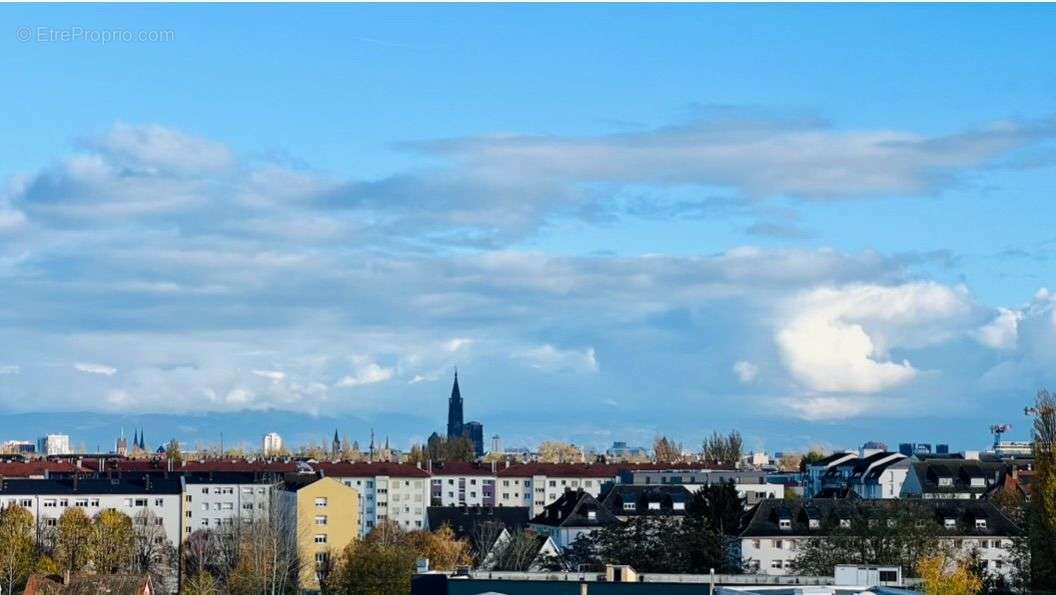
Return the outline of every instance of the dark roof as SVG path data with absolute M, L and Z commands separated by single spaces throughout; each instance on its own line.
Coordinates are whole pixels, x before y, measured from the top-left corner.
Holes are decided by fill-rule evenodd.
M 289 474 L 286 477 L 281 488 L 287 491 L 295 492 L 320 480 L 321 478 L 313 475 Z
M 501 530 L 491 532 L 478 529 L 489 523 L 495 523 L 511 532 L 525 527 L 529 521 L 530 511 L 528 507 L 465 507 L 450 506 L 446 507 L 427 507 L 427 518 L 429 529 L 435 530 L 445 525 L 449 526 L 457 538 L 469 539 L 475 551 L 484 551 L 491 548 L 491 543 L 481 544 L 477 542 L 478 538 L 491 534 L 491 539 L 497 537 Z
M 618 516 L 684 516 L 686 512 L 686 507 L 692 496 L 691 492 L 683 486 L 673 485 L 642 485 L 612 484 L 606 488 L 600 497 L 600 501 L 609 511 Z M 623 505 L 629 501 L 635 504 L 634 510 L 626 510 Z M 660 509 L 650 509 L 649 503 L 659 504 Z M 682 509 L 675 509 L 675 503 L 682 503 Z
M 741 538 L 824 535 L 838 527 L 840 519 L 850 519 L 853 523 L 868 520 L 882 521 L 907 512 L 932 521 L 939 532 L 953 536 L 1007 536 L 1019 534 L 1019 529 L 990 502 L 981 500 L 897 500 L 827 499 L 815 498 L 791 501 L 775 500 L 763 500 L 752 510 L 746 527 L 741 534 Z M 946 518 L 956 519 L 956 529 L 946 529 L 944 523 Z M 987 519 L 986 528 L 977 528 L 975 522 L 977 518 Z M 791 527 L 783 529 L 778 522 L 782 519 L 791 519 Z M 810 527 L 809 519 L 819 520 L 819 527 Z
M 554 502 L 544 507 L 543 512 L 531 519 L 531 523 L 556 527 L 601 527 L 616 524 L 621 522 L 618 518 L 590 494 L 581 490 L 568 490 Z M 595 517 L 590 518 L 593 512 Z
M 192 472 L 183 474 L 185 483 L 190 484 L 270 484 L 283 479 L 283 475 L 274 473 L 244 472 Z
M 331 463 L 322 462 L 315 464 L 315 468 L 324 476 L 339 477 L 370 477 L 379 476 L 429 478 L 429 473 L 415 465 L 385 462 Z
M 1005 463 L 966 459 L 937 459 L 925 461 L 914 461 L 910 467 L 910 472 L 914 473 L 924 493 L 968 492 L 985 493 L 993 484 L 998 482 L 1002 473 L 1009 468 Z M 953 481 L 951 486 L 938 486 L 939 479 L 949 478 Z M 985 480 L 983 486 L 972 486 L 970 481 L 974 478 Z
M 857 458 L 857 455 L 853 453 L 841 452 L 835 453 L 809 464 L 811 466 L 827 466 L 845 457 L 849 456 Z
M 76 574 L 71 576 L 68 584 L 63 584 L 62 578 L 58 576 L 45 576 L 38 574 L 29 576 L 23 595 L 50 595 L 54 594 L 73 595 L 96 595 L 102 593 L 113 595 L 139 595 L 153 592 L 149 576 L 143 576 L 123 574 Z
M 152 478 L 114 477 L 115 478 L 63 479 L 6 479 L 0 482 L 0 496 L 17 495 L 32 495 L 121 494 L 136 495 L 159 494 L 178 494 L 182 492 L 180 478 Z

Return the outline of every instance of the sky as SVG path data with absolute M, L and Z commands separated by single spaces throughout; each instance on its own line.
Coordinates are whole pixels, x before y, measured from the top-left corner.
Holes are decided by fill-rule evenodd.
M 664 433 L 693 449 L 710 432 L 739 429 L 750 449 L 845 448 L 865 441 L 950 443 L 954 448 L 984 448 L 990 423 L 1012 423 L 1011 438 L 1027 438 L 1026 406 L 1040 387 L 1056 388 L 1056 203 L 1056 7 L 1043 5 L 5 5 L 0 14 L 0 408 L 6 440 L 65 430 L 88 442 L 149 421 L 153 438 L 253 440 L 277 427 L 302 440 L 340 430 L 365 444 L 372 427 L 403 448 L 444 427 L 451 376 L 457 366 L 467 414 L 512 447 L 556 438 L 602 447 L 617 439 L 645 445 Z

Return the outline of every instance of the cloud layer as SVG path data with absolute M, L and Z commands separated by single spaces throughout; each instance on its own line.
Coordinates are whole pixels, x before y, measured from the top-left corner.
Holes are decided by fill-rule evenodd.
M 510 249 L 508 242 L 560 217 L 588 219 L 619 203 L 621 216 L 680 217 L 692 203 L 626 201 L 626 187 L 720 187 L 744 199 L 791 195 L 810 200 L 938 192 L 967 169 L 989 165 L 1051 133 L 1050 123 L 1002 123 L 940 137 L 894 131 L 840 131 L 818 122 L 742 118 L 708 119 L 642 132 L 594 137 L 499 136 L 420 143 L 406 149 L 435 160 L 436 166 L 377 180 L 347 180 L 313 170 L 243 158 L 221 143 L 164 127 L 124 125 L 77 142 L 75 153 L 37 171 L 10 179 L 0 200 L 0 303 L 2 402 L 6 410 L 78 408 L 177 412 L 271 408 L 370 414 L 437 408 L 454 365 L 463 368 L 492 411 L 515 409 L 530 394 L 537 405 L 647 411 L 659 419 L 687 416 L 703 403 L 718 415 L 772 414 L 813 419 L 842 419 L 867 414 L 907 415 L 933 409 L 970 387 L 982 396 L 1049 380 L 1056 335 L 1051 294 L 1042 291 L 1027 304 L 992 308 L 977 302 L 968 288 L 918 278 L 932 255 L 736 247 L 711 255 L 561 256 Z

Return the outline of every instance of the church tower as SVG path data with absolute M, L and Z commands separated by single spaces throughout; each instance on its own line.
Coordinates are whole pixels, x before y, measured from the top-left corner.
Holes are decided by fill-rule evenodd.
M 463 402 L 458 383 L 457 369 L 455 369 L 454 381 L 449 402 L 447 429 L 447 438 L 459 437 L 463 435 Z

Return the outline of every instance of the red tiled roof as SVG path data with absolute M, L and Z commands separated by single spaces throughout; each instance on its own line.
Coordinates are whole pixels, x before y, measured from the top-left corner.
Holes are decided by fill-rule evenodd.
M 697 470 L 709 469 L 714 470 L 731 470 L 732 466 L 695 463 L 613 463 L 578 464 L 573 463 L 529 463 L 525 464 L 513 465 L 507 468 L 500 467 L 497 472 L 497 476 L 510 477 L 527 477 L 539 475 L 559 477 L 576 477 L 615 478 L 621 471 L 628 470 L 660 471 Z
M 414 465 L 384 462 L 332 463 L 323 462 L 314 464 L 317 469 L 322 471 L 325 476 L 336 477 L 372 477 L 377 475 L 396 477 L 429 477 L 428 473 Z
M 42 476 L 46 473 L 69 473 L 86 472 L 82 469 L 78 469 L 75 465 L 67 463 L 40 461 L 32 461 L 23 463 L 13 462 L 8 462 L 0 463 L 0 476 L 7 477 L 21 477 Z
M 500 464 L 493 468 L 492 464 L 488 463 L 452 462 L 444 463 L 433 463 L 431 467 L 431 475 L 442 475 L 489 476 L 495 475 L 497 470 L 504 466 Z
M 272 462 L 264 461 L 208 461 L 202 462 L 193 461 L 185 463 L 182 467 L 175 468 L 179 471 L 192 472 L 247 472 L 294 473 L 298 470 L 296 464 L 276 461 Z

